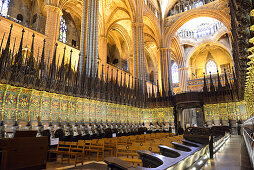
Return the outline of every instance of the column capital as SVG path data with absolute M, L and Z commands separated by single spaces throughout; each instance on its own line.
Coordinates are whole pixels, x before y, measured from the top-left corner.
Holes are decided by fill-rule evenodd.
M 170 49 L 171 48 L 166 48 L 163 47 L 159 48 L 160 50 L 165 51 L 169 51 Z
M 43 7 L 47 10 L 45 11 L 49 10 L 53 11 L 57 13 L 62 16 L 63 14 L 62 10 L 58 7 L 53 5 L 45 5 L 45 7 Z
M 132 22 L 133 26 L 138 27 L 144 27 L 144 23 L 134 22 L 133 23 Z

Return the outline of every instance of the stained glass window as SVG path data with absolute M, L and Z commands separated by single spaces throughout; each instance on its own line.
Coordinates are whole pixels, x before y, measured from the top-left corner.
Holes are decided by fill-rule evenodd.
M 175 83 L 179 83 L 179 70 L 177 65 L 175 61 L 171 68 L 172 70 L 172 79 L 173 85 Z
M 67 26 L 66 21 L 61 15 L 60 22 L 60 26 L 59 41 L 60 41 L 64 43 L 66 43 L 67 39 L 66 36 L 67 38 Z
M 2 16 L 7 16 L 8 12 L 8 11 L 10 0 L 0 0 L 0 12 Z
M 206 66 L 206 70 L 207 74 L 210 74 L 211 71 L 211 74 L 216 74 L 217 72 L 217 67 L 216 63 L 212 60 L 211 59 L 207 61 Z

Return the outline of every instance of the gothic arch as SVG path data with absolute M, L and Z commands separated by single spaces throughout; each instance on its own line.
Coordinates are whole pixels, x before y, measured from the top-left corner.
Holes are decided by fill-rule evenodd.
M 199 50 L 205 46 L 209 45 L 212 46 L 216 46 L 221 48 L 225 50 L 231 57 L 231 58 L 233 62 L 232 52 L 231 54 L 230 49 L 227 48 L 227 47 L 220 43 L 216 42 L 211 43 L 209 42 L 210 43 L 205 43 L 200 45 L 192 50 L 192 52 L 187 56 L 186 60 L 186 64 L 188 65 L 191 57 L 192 57 L 195 52 Z
M 202 17 L 210 17 L 218 20 L 224 24 L 227 28 L 229 31 L 231 27 L 231 22 L 230 17 L 228 13 L 228 7 L 226 2 L 222 1 L 215 1 L 214 3 L 210 3 L 206 5 L 178 14 L 171 17 L 166 18 L 166 22 L 165 26 L 167 27 L 166 30 L 166 42 L 167 46 L 170 46 L 172 39 L 176 32 L 182 25 L 191 20 L 195 18 Z
M 172 52 L 173 50 L 174 55 L 172 55 L 172 59 L 176 62 L 179 68 L 184 67 L 183 51 L 182 50 L 179 42 L 177 38 L 173 37 L 172 42 L 170 48 Z
M 111 26 L 107 33 L 107 36 L 109 36 L 109 32 L 112 30 L 115 30 L 119 32 L 122 37 L 127 43 L 127 47 L 129 52 L 131 51 L 132 47 L 131 41 L 132 42 L 130 37 L 128 33 L 123 26 L 118 24 L 115 24 Z
M 161 41 L 161 27 L 159 21 L 155 16 L 150 13 L 146 12 L 144 12 L 143 20 L 147 19 L 146 21 L 150 23 L 146 23 L 144 20 L 144 24 L 145 24 L 150 27 L 150 28 L 154 34 L 157 46 L 160 47 Z

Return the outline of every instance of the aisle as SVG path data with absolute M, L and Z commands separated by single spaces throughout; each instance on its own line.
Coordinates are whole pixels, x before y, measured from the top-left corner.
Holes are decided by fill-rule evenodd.
M 232 136 L 224 145 L 214 156 L 214 158 L 213 160 L 209 160 L 205 166 L 204 165 L 203 170 L 239 170 L 243 169 L 246 170 L 251 169 L 250 166 L 250 164 L 246 154 L 247 154 L 247 152 L 244 147 L 241 147 L 242 143 L 243 145 L 243 140 L 241 136 Z

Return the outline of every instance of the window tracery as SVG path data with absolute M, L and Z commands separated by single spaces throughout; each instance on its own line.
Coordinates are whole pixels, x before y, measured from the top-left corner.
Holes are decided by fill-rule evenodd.
M 217 65 L 216 64 L 213 60 L 209 59 L 206 64 L 206 73 L 208 74 L 212 73 L 210 74 L 216 74 L 217 72 Z
M 10 0 L 0 0 L 0 15 L 5 16 L 7 16 L 9 7 Z
M 60 22 L 60 26 L 59 41 L 60 41 L 64 43 L 68 42 L 67 41 L 67 26 L 66 21 L 61 15 Z
M 178 83 L 179 83 L 179 70 L 177 65 L 175 61 L 171 68 L 172 70 L 172 80 L 173 84 Z

